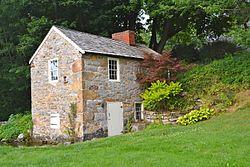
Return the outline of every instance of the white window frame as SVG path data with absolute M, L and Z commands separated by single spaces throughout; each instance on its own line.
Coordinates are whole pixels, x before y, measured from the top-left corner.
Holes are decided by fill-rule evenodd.
M 59 70 L 58 65 L 59 67 L 59 62 L 57 58 L 53 58 L 55 59 L 50 59 L 48 62 L 48 75 L 49 81 L 50 83 L 54 83 L 58 82 L 59 78 Z M 52 80 L 51 77 L 52 77 L 51 74 L 51 62 L 56 60 L 57 62 L 57 74 L 56 72 L 57 76 L 57 80 Z
M 55 114 L 50 114 L 50 128 L 53 129 L 60 129 L 60 115 L 56 113 L 57 114 L 53 113 Z
M 119 59 L 117 58 L 113 58 L 109 57 L 108 60 L 108 77 L 109 81 L 118 82 L 120 82 L 120 68 Z M 110 71 L 109 64 L 110 59 L 111 60 L 118 62 L 117 63 L 117 79 L 110 79 L 110 72 L 109 69 Z
M 134 117 L 135 121 L 140 121 L 144 119 L 144 113 L 143 115 L 144 107 L 142 102 L 135 102 L 134 105 Z M 137 110 L 136 112 L 136 106 L 137 104 L 141 104 L 141 120 L 137 119 L 136 118 L 136 114 Z

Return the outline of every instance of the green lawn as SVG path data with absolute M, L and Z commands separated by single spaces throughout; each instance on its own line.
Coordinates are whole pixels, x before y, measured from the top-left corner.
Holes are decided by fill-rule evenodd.
M 110 166 L 114 167 L 123 166 L 169 166 L 171 167 L 176 166 L 180 167 L 187 166 L 209 166 L 213 167 L 250 166 L 250 107 L 237 111 L 234 113 L 226 113 L 203 122 L 194 125 L 186 126 L 172 126 L 157 128 L 153 128 L 137 133 L 124 135 L 116 137 L 101 139 L 94 141 L 76 144 L 68 146 L 55 146 L 26 148 L 17 148 L 0 146 L 0 167 L 11 166 L 51 166 Z

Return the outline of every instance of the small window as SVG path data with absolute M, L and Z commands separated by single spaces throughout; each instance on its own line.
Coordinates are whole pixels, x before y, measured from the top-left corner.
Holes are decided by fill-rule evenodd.
M 52 59 L 54 60 L 50 60 L 49 63 L 49 81 L 58 81 L 58 60 L 56 59 Z
M 142 103 L 135 103 L 135 120 L 139 121 L 143 119 L 143 113 L 142 110 L 143 112 L 143 107 Z
M 59 129 L 60 127 L 60 119 L 59 114 L 51 114 L 50 117 L 50 127 L 53 129 Z
M 109 80 L 112 81 L 118 81 L 120 80 L 119 75 L 119 61 L 118 59 L 110 58 L 108 60 L 108 64 Z

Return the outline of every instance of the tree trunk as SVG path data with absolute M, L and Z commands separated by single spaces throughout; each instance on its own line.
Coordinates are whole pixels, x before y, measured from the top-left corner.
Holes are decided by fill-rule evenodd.
M 137 13 L 132 13 L 129 17 L 129 30 L 135 31 L 136 29 L 136 23 Z
M 161 34 L 161 38 L 156 48 L 153 49 L 159 53 L 162 53 L 166 44 L 167 40 L 168 40 L 174 36 L 176 34 L 182 30 L 184 28 L 178 27 L 174 27 L 171 23 L 166 21 L 164 24 L 164 30 L 162 36 Z
M 171 25 L 170 27 L 170 23 L 166 22 L 165 22 L 164 26 L 164 30 L 162 35 L 161 38 L 161 39 L 156 50 L 158 53 L 162 53 L 163 50 L 166 43 L 166 41 L 170 38 L 168 38 Z
M 150 41 L 149 48 L 153 49 L 154 51 L 157 47 L 157 38 L 156 34 L 157 28 L 157 19 L 155 18 L 153 18 L 152 29 L 152 33 Z
M 57 2 L 57 0 L 53 0 L 53 4 L 54 12 L 54 19 L 56 20 L 58 17 Z

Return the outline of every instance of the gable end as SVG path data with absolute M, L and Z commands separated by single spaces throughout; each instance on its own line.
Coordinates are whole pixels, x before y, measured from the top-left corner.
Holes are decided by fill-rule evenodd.
M 60 31 L 57 27 L 53 26 L 43 40 L 41 44 L 40 44 L 38 48 L 33 55 L 29 61 L 29 64 L 31 64 L 33 60 L 39 51 L 42 47 L 45 42 L 53 31 L 57 33 L 67 41 L 80 52 L 83 54 L 85 54 L 85 51 L 83 50 L 76 44 L 70 39 Z

